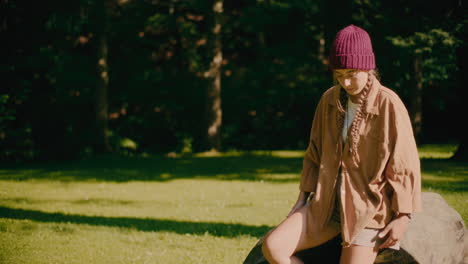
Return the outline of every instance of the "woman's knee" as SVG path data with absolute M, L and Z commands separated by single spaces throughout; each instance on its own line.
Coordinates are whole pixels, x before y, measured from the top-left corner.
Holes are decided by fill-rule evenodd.
M 275 260 L 279 262 L 279 260 L 283 258 L 288 256 L 287 252 L 285 252 L 285 248 L 282 244 L 280 239 L 276 239 L 279 237 L 273 232 L 269 234 L 265 237 L 265 238 L 262 245 L 262 250 L 263 254 L 267 260 L 271 262 Z
M 280 263 L 286 259 L 290 258 L 293 255 L 301 236 L 301 230 L 297 227 L 301 226 L 300 222 L 295 223 L 298 220 L 290 217 L 265 236 L 262 246 L 262 251 L 265 257 L 269 262 L 274 263 Z M 297 218 L 297 214 L 295 217 Z
M 262 251 L 264 255 L 269 261 L 274 263 L 276 261 L 280 262 L 283 259 L 290 258 L 296 251 L 320 245 L 339 234 L 339 229 L 335 229 L 328 227 L 321 231 L 313 234 L 307 234 L 306 227 L 307 222 L 306 217 L 306 208 L 302 208 L 290 216 L 273 230 L 265 236 L 262 246 Z

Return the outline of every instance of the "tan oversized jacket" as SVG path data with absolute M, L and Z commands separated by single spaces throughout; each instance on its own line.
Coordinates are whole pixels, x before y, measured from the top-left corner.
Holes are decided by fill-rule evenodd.
M 383 228 L 399 213 L 412 213 L 421 211 L 421 182 L 419 157 L 408 113 L 404 105 L 396 93 L 380 84 L 375 77 L 369 91 L 367 104 L 363 112 L 363 117 L 358 128 L 359 136 L 356 159 L 353 160 L 350 150 L 350 135 L 343 146 L 342 138 L 343 118 L 345 112 L 340 102 L 340 92 L 341 86 L 337 85 L 329 89 L 322 95 L 316 110 L 310 134 L 310 142 L 305 154 L 299 188 L 302 191 L 313 193 L 308 204 L 307 225 L 307 232 L 315 232 L 326 226 L 330 219 L 335 204 L 336 190 L 340 191 L 341 204 L 344 214 L 341 218 L 343 245 L 348 247 L 358 232 L 364 228 Z M 342 171 L 341 186 L 336 186 L 338 173 L 340 166 Z

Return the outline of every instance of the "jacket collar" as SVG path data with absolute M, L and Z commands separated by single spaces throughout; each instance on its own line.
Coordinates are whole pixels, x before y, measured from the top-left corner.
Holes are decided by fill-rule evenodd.
M 378 108 L 378 104 L 377 99 L 381 85 L 378 79 L 374 76 L 372 76 L 373 80 L 372 85 L 371 85 L 367 99 L 367 106 L 366 104 L 365 112 L 372 114 L 378 115 L 379 113 Z M 332 91 L 333 95 L 333 99 L 329 101 L 329 104 L 336 106 L 339 110 L 344 112 L 343 107 L 341 104 L 340 99 L 340 90 L 342 89 L 340 85 L 335 85 L 337 86 L 334 86 Z

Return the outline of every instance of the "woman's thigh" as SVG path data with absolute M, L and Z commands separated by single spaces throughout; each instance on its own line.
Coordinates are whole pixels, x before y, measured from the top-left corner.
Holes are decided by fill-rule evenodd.
M 351 247 L 342 248 L 342 252 L 340 262 L 340 264 L 373 264 L 376 258 L 378 252 L 378 248 L 376 247 L 370 247 L 354 245 L 349 246 Z
M 340 233 L 340 228 L 336 225 L 330 225 L 319 232 L 308 234 L 306 233 L 307 215 L 308 206 L 304 206 L 296 212 L 284 220 L 273 230 L 267 235 L 264 241 L 264 251 L 267 250 L 269 254 L 278 254 L 284 256 L 292 256 L 295 252 L 320 245 L 333 238 Z

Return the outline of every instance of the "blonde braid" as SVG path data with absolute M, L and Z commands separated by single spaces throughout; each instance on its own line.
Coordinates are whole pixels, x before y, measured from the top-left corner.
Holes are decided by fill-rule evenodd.
M 356 112 L 355 117 L 351 125 L 351 144 L 350 150 L 352 153 L 353 158 L 357 158 L 357 151 L 359 136 L 359 126 L 364 116 L 363 115 L 363 108 L 364 110 L 367 104 L 367 97 L 371 88 L 373 81 L 373 77 L 372 79 L 373 72 L 369 72 L 368 75 L 368 79 L 366 84 L 361 94 L 358 99 Z

